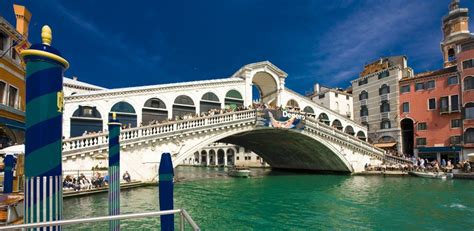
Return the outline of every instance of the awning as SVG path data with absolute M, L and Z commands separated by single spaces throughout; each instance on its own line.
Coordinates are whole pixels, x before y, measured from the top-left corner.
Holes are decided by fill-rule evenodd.
M 374 146 L 380 148 L 390 148 L 396 145 L 398 143 L 394 142 L 390 142 L 392 143 L 375 143 Z
M 452 146 L 446 147 L 446 146 L 444 147 L 419 147 L 418 150 L 419 153 L 436 152 L 456 152 L 461 151 L 461 147 L 459 146 Z
M 0 155 L 7 154 L 24 154 L 25 150 L 25 148 L 24 144 L 20 144 L 22 145 L 16 145 L 12 146 L 2 149 L 0 149 Z

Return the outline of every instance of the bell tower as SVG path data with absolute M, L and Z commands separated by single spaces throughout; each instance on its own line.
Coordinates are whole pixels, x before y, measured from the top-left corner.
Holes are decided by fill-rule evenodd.
M 462 41 L 470 37 L 469 25 L 468 8 L 460 8 L 459 4 L 461 0 L 452 0 L 449 6 L 449 11 L 448 15 L 444 16 L 442 20 L 443 41 L 441 43 L 441 48 L 443 55 L 444 64 L 442 65 L 446 68 L 456 65 L 456 55 L 459 51 L 457 45 Z

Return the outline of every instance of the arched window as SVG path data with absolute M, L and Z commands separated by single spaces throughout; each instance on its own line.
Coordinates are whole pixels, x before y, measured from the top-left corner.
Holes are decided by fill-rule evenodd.
M 115 118 L 121 123 L 128 128 L 137 126 L 137 118 L 135 110 L 132 105 L 126 102 L 122 101 L 113 105 L 110 112 L 109 113 L 109 122 L 112 118 L 112 114 L 115 112 L 117 117 Z
M 474 89 L 474 77 L 470 76 L 466 77 L 465 77 L 463 81 L 464 83 L 464 90 L 467 90 Z
M 287 108 L 293 109 L 297 109 L 299 108 L 299 104 L 294 100 L 292 99 L 288 101 L 286 105 Z
M 200 112 L 203 113 L 203 112 L 206 113 L 210 111 L 212 109 L 219 109 L 221 108 L 221 104 L 219 100 L 218 96 L 211 92 L 208 92 L 203 95 L 200 102 Z
M 344 132 L 350 135 L 354 135 L 355 134 L 354 130 L 352 126 L 348 125 L 344 130 Z
M 389 129 L 391 128 L 391 124 L 389 120 L 385 119 L 383 121 L 382 119 L 381 126 L 380 128 L 383 129 Z
M 474 119 L 474 103 L 472 102 L 470 102 L 465 105 L 465 118 L 468 119 Z
M 362 106 L 360 110 L 360 115 L 361 117 L 366 116 L 368 116 L 368 110 L 367 106 Z
M 173 109 L 172 114 L 174 119 L 177 119 L 181 117 L 181 118 L 187 116 L 194 116 L 196 113 L 196 109 L 193 101 L 189 96 L 183 95 L 179 95 L 175 100 L 173 105 Z
M 165 104 L 161 99 L 157 98 L 151 98 L 146 101 L 142 110 L 142 121 L 143 125 L 148 125 L 153 122 L 159 122 L 167 119 L 168 117 L 168 111 Z
M 327 124 L 325 125 L 329 125 L 330 122 L 328 117 L 327 114 L 323 113 L 322 113 L 318 116 L 318 120 L 321 122 Z
M 71 125 L 70 126 L 70 137 L 75 137 L 96 132 L 103 131 L 103 124 L 101 115 L 99 111 L 95 107 L 87 106 L 79 106 L 73 114 L 70 120 Z
M 368 92 L 364 90 L 365 91 L 362 91 L 359 95 L 359 100 L 363 100 L 368 99 Z
M 388 85 L 384 84 L 380 87 L 379 91 L 379 95 L 382 95 L 390 93 L 390 89 Z
M 382 103 L 380 107 L 380 112 L 390 112 L 390 104 L 386 101 L 382 102 Z
M 341 123 L 338 119 L 335 119 L 332 124 L 332 127 L 337 128 L 335 129 L 342 130 L 343 128 L 343 127 Z
M 243 106 L 243 101 L 244 103 L 242 96 L 240 92 L 236 90 L 231 90 L 227 92 L 225 98 L 225 106 L 230 108 L 235 109 L 240 106 Z
M 464 136 L 464 142 L 467 143 L 474 143 L 474 128 L 469 128 L 465 131 Z
M 454 61 L 456 59 L 455 54 L 455 52 L 453 48 L 450 48 L 448 51 L 448 61 Z
M 303 111 L 307 113 L 315 114 L 314 113 L 314 111 L 312 107 L 308 106 L 306 106 Z
M 364 132 L 363 131 L 359 131 L 357 134 L 357 138 L 359 138 L 361 140 L 366 141 L 366 137 Z

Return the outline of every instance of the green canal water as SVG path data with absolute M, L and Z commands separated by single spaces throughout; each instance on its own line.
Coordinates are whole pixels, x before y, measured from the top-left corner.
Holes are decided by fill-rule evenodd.
M 253 177 L 246 179 L 228 178 L 223 169 L 180 167 L 176 169 L 176 176 L 181 181 L 175 184 L 175 207 L 186 209 L 202 230 L 474 230 L 474 181 L 466 180 L 442 180 L 407 177 L 389 177 L 299 174 L 260 170 L 252 170 Z M 66 219 L 107 215 L 107 193 L 64 200 L 64 215 Z M 144 187 L 121 192 L 121 213 L 153 211 L 158 210 L 158 187 Z M 137 220 L 122 220 L 122 230 L 159 230 L 159 218 Z M 107 223 L 100 224 L 87 224 L 65 228 L 65 230 L 107 230 Z

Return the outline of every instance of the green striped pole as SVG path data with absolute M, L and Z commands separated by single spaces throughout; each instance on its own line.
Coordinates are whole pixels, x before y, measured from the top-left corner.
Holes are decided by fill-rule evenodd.
M 121 125 L 116 118 L 116 114 L 113 112 L 113 119 L 108 123 L 109 135 L 108 139 L 109 145 L 109 169 L 108 167 L 109 181 L 108 198 L 109 206 L 109 215 L 120 215 L 120 145 L 119 141 L 120 137 L 120 131 Z M 120 230 L 120 220 L 113 220 L 109 222 L 109 230 L 114 231 Z
M 52 38 L 51 29 L 45 25 L 42 29 L 42 44 L 34 44 L 29 49 L 22 51 L 21 55 L 26 63 L 26 128 L 25 151 L 25 196 L 24 223 L 31 223 L 53 221 L 62 219 L 62 122 L 63 101 L 62 82 L 64 70 L 68 68 L 69 64 L 61 55 L 59 51 L 50 46 Z M 36 228 L 33 230 L 61 230 L 60 226 Z

